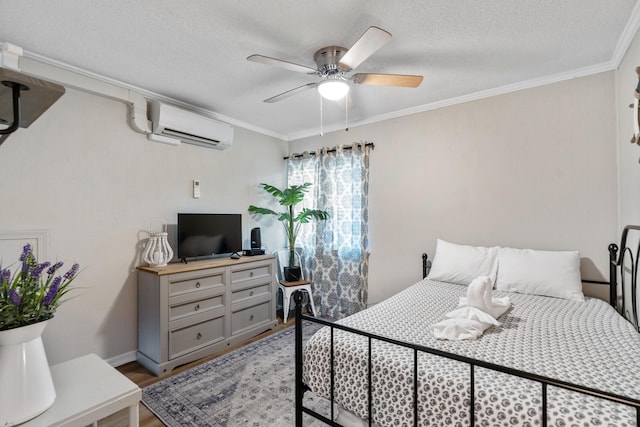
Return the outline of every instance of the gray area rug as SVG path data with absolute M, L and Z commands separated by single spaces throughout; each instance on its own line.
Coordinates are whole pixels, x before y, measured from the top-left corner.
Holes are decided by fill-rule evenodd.
M 295 426 L 294 380 L 295 376 L 295 344 L 294 327 L 290 327 L 208 362 L 143 388 L 142 393 L 142 403 L 164 423 L 169 426 Z M 305 341 L 322 326 L 307 321 L 303 328 Z M 328 404 L 305 396 L 305 405 L 319 408 Z M 309 423 L 305 415 L 305 425 L 319 425 L 315 422 Z

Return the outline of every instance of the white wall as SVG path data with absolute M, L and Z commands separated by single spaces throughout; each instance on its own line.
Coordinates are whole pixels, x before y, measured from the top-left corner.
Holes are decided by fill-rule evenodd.
M 583 278 L 602 279 L 608 276 L 608 244 L 616 239 L 617 203 L 614 73 L 609 72 L 458 105 L 332 133 L 290 142 L 289 151 L 295 152 L 363 140 L 375 143 L 370 165 L 370 264 L 369 303 L 376 303 L 415 282 L 421 277 L 421 252 L 426 251 L 433 257 L 437 238 L 473 245 L 497 245 L 555 250 L 569 249 L 581 251 Z M 606 295 L 606 288 L 586 290 L 591 294 Z
M 48 259 L 80 263 L 83 270 L 75 283 L 74 298 L 61 306 L 45 331 L 44 340 L 50 364 L 93 352 L 116 363 L 135 356 L 137 345 L 137 314 L 136 267 L 147 230 L 160 231 L 161 219 L 175 225 L 177 212 L 243 213 L 243 238 L 248 248 L 249 230 L 256 225 L 247 212 L 249 204 L 261 202 L 262 196 L 256 184 L 265 180 L 276 184 L 285 182 L 285 167 L 282 157 L 288 152 L 285 142 L 236 127 L 234 145 L 223 152 L 185 144 L 177 147 L 147 141 L 144 135 L 133 132 L 127 125 L 125 104 L 74 90 L 67 90 L 66 94 L 28 129 L 19 129 L 0 146 L 0 194 L 2 198 L 0 213 L 0 232 L 19 232 L 27 230 L 45 230 L 48 234 Z M 263 229 L 263 239 L 274 246 L 283 245 L 280 228 Z M 202 197 L 196 200 L 192 198 L 192 179 L 201 180 Z M 4 258 L 3 266 L 14 261 Z
M 634 68 L 640 65 L 640 37 L 637 33 L 616 73 L 616 106 L 618 115 L 617 132 L 619 162 L 620 228 L 630 224 L 640 225 L 640 193 L 638 189 L 640 185 L 640 146 L 629 143 L 633 132 L 633 120 L 632 109 L 627 107 L 634 102 L 634 91 L 638 82 L 638 76 Z

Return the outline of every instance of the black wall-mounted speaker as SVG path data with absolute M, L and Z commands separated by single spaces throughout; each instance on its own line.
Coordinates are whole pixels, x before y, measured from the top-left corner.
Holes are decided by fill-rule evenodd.
M 261 244 L 261 232 L 259 227 L 258 227 L 251 229 L 251 248 L 254 249 L 260 249 L 262 245 Z

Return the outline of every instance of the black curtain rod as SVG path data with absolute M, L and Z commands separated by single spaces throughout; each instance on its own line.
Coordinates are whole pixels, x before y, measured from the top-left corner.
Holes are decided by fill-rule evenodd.
M 291 157 L 295 158 L 299 158 L 303 157 L 303 154 L 294 154 L 296 155 L 283 157 L 284 160 L 287 160 Z M 372 148 L 370 149 L 374 149 L 375 147 L 374 143 L 366 143 L 363 145 L 370 147 Z M 344 150 L 349 150 L 353 148 L 353 146 L 352 145 L 348 145 L 343 147 Z M 335 152 L 338 150 L 335 148 L 331 148 L 333 149 L 328 149 L 327 152 Z M 316 155 L 316 151 L 312 151 L 307 154 L 314 156 L 312 155 Z

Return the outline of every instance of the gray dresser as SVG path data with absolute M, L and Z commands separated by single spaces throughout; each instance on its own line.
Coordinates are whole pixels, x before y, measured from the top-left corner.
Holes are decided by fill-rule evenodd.
M 221 258 L 190 262 L 186 264 L 170 264 L 165 267 L 138 267 L 138 344 L 137 361 L 157 375 L 167 374 L 176 367 L 223 350 L 232 345 L 246 340 L 277 325 L 275 298 L 277 288 L 274 274 L 276 267 L 275 256 L 263 255 L 237 259 Z

